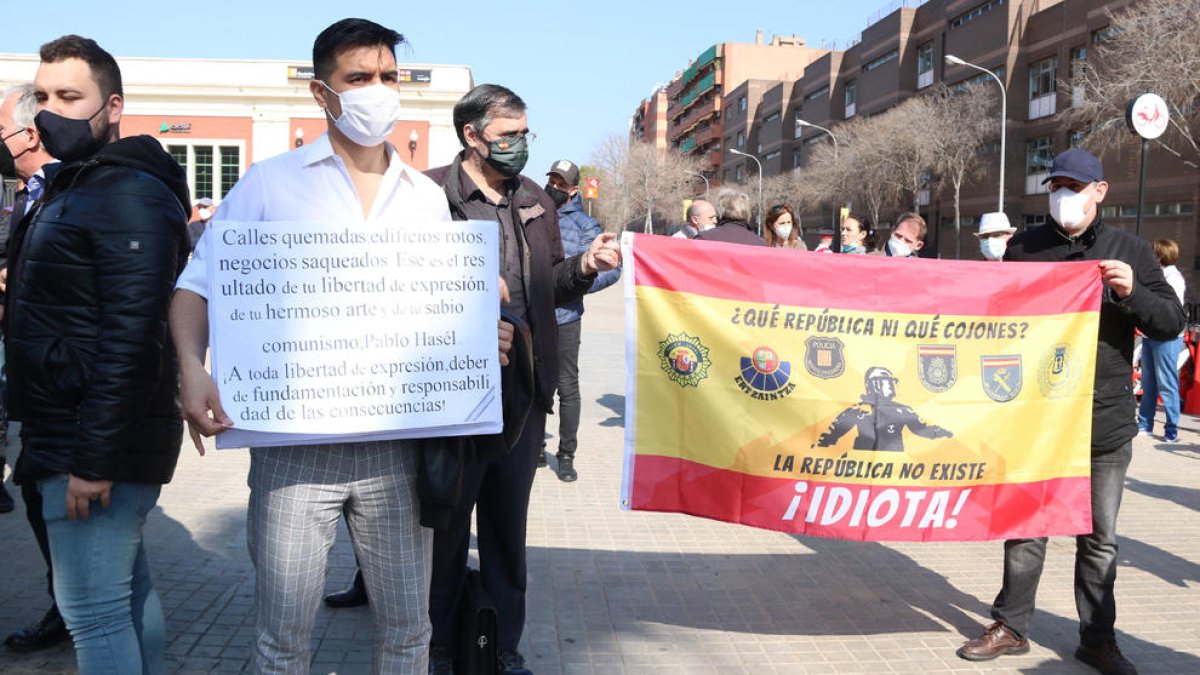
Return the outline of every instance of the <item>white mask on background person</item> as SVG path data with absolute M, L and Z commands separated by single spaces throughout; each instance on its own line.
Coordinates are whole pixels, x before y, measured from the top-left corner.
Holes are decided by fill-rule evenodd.
M 776 235 L 781 239 L 786 241 L 790 235 L 792 228 L 791 224 L 785 225 L 776 225 L 772 227 Z
M 340 99 L 341 113 L 335 120 L 327 107 L 326 113 L 342 133 L 353 142 L 364 147 L 375 147 L 381 145 L 394 129 L 401 105 L 399 92 L 383 84 L 378 84 L 348 89 L 339 94 L 323 83 L 324 87 Z
M 207 208 L 201 208 L 198 213 L 200 219 L 206 221 L 210 219 L 212 215 L 211 209 Z
M 989 237 L 980 240 L 980 247 L 983 257 L 988 260 L 1001 260 L 1006 250 L 1007 241 L 999 237 Z
M 892 257 L 902 258 L 911 256 L 913 251 L 909 245 L 903 241 L 893 237 L 888 240 L 887 246 Z
M 1051 217 L 1066 230 L 1073 231 L 1083 222 L 1086 217 L 1085 207 L 1088 200 L 1090 191 L 1086 190 L 1076 193 L 1064 187 L 1060 187 L 1049 194 L 1049 208 Z

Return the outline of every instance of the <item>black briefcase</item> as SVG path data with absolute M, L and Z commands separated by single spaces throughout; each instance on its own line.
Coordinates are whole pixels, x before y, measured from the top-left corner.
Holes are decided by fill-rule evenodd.
M 455 671 L 456 675 L 495 675 L 498 661 L 497 644 L 497 615 L 496 610 L 483 588 L 481 576 L 476 569 L 468 569 L 459 608 L 459 622 L 460 630 L 457 663 Z

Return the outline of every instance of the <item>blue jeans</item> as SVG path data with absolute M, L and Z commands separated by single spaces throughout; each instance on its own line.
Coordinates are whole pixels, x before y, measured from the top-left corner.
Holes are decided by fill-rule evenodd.
M 1143 393 L 1138 413 L 1138 425 L 1140 430 L 1153 431 L 1154 418 L 1158 397 L 1162 399 L 1166 419 L 1164 429 L 1167 433 L 1176 432 L 1180 412 L 1179 379 L 1177 367 L 1178 356 L 1183 346 L 1183 337 L 1178 337 L 1173 340 L 1161 341 L 1144 338 L 1142 344 L 1141 365 Z
M 160 602 L 151 582 L 143 541 L 143 529 L 147 515 L 159 497 L 162 486 L 119 482 L 113 484 L 108 508 L 102 508 L 98 500 L 90 503 L 88 520 L 66 518 L 67 476 L 59 475 L 38 482 L 50 545 L 55 595 L 62 615 L 73 637 L 80 675 L 137 674 L 156 675 L 164 672 L 164 621 Z
M 1076 536 L 1075 574 L 1074 581 L 1077 610 L 1080 620 L 1080 644 L 1092 647 L 1115 641 L 1115 584 L 1118 546 L 1115 527 L 1122 497 L 1126 472 L 1132 456 L 1132 442 L 1128 442 L 1114 450 L 1093 455 L 1091 461 L 1092 533 Z M 1027 638 L 1035 606 L 1035 598 L 1044 563 L 1047 538 L 1009 540 L 1005 542 L 1004 574 L 1002 587 L 993 604 L 991 614 L 995 620 L 1001 621 L 1021 638 Z

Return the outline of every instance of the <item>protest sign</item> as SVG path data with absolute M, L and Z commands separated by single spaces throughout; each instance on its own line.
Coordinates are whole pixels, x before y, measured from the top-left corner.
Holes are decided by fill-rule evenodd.
M 224 408 L 237 426 L 217 436 L 218 447 L 263 446 L 500 432 L 501 415 L 496 326 L 499 316 L 497 223 L 473 221 L 393 224 L 365 227 L 357 223 L 245 223 L 216 221 L 209 232 L 209 313 L 212 370 Z
M 1090 425 L 1101 278 L 1095 263 L 989 263 L 801 253 L 793 251 L 629 234 L 625 235 L 627 343 L 626 460 L 622 494 L 623 508 L 679 512 L 788 532 L 864 540 L 969 540 L 1074 534 L 1090 531 Z

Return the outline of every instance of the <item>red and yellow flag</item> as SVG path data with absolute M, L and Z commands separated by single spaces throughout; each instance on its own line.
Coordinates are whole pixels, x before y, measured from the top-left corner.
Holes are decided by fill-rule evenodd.
M 875 256 L 827 255 L 627 233 L 624 242 L 627 349 L 626 454 L 621 503 L 629 509 L 677 512 L 781 531 L 860 540 L 971 540 L 1077 534 L 1090 531 L 1090 426 L 1101 277 L 1094 262 L 1057 264 L 903 260 Z

